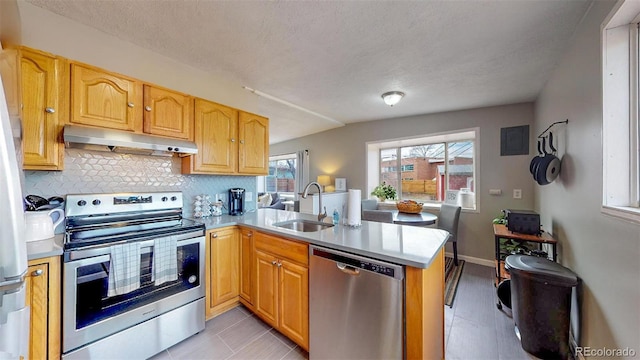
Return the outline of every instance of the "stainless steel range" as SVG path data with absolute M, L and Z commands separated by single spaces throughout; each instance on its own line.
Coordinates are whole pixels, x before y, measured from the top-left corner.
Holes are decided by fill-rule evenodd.
M 63 287 L 63 359 L 128 359 L 147 358 L 204 329 L 204 238 L 205 228 L 203 224 L 182 218 L 183 198 L 180 192 L 136 193 L 67 195 L 66 203 L 66 232 L 64 246 Z

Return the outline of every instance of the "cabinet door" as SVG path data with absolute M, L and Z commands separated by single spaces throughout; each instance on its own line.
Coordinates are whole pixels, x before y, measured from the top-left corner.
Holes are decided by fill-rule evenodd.
M 255 251 L 256 277 L 256 286 L 254 306 L 257 314 L 266 322 L 272 326 L 277 327 L 278 321 L 278 298 L 277 294 L 278 288 L 278 273 L 277 260 L 273 255 L 257 250 Z
M 238 117 L 238 111 L 232 108 L 201 99 L 195 99 L 194 124 L 194 140 L 198 147 L 198 153 L 184 158 L 182 164 L 182 173 L 223 174 L 236 173 L 238 144 L 237 139 Z
M 253 114 L 244 112 L 240 112 L 239 117 L 239 130 L 238 134 L 239 140 L 238 172 L 244 174 L 267 175 L 268 171 L 269 141 L 269 122 L 267 118 Z
M 192 98 L 187 95 L 164 89 L 153 87 L 148 85 L 144 85 L 144 132 L 151 134 L 169 137 L 190 140 L 194 139 L 193 138 Z
M 207 309 L 207 318 L 216 315 L 216 306 L 220 305 L 227 301 L 237 299 L 239 292 L 239 244 L 237 236 L 237 231 L 234 229 L 223 229 L 221 230 L 214 230 L 209 232 L 208 261 L 208 271 L 209 277 L 207 281 L 209 288 L 206 295 Z
M 30 332 L 29 359 L 47 359 L 47 353 L 48 326 L 47 322 L 48 300 L 48 264 L 29 265 L 28 274 L 26 278 L 26 291 L 27 303 L 30 307 Z
M 84 65 L 72 64 L 71 71 L 72 86 L 71 93 L 71 114 L 70 123 L 138 132 L 142 132 L 142 85 L 137 81 Z
M 30 330 L 29 359 L 59 359 L 60 355 L 60 268 L 59 257 L 30 261 L 25 283 L 26 289 L 26 303 L 30 308 Z
M 64 60 L 39 52 L 22 49 L 20 59 L 21 98 L 22 112 L 22 136 L 23 168 L 37 170 L 62 170 L 64 149 L 62 140 L 60 141 L 62 129 L 62 120 L 61 115 L 68 113 L 64 107 L 69 102 L 64 97 L 66 85 L 62 80 L 63 75 L 69 73 L 64 71 Z
M 252 290 L 254 287 L 252 281 L 254 277 L 253 274 L 253 267 L 254 263 L 253 258 L 254 249 L 253 242 L 253 231 L 244 229 L 241 232 L 241 252 L 240 263 L 241 267 L 240 288 L 240 296 L 250 304 L 254 303 L 253 302 Z
M 309 314 L 308 305 L 308 268 L 288 261 L 283 259 L 279 263 L 279 278 L 280 284 L 279 300 L 280 322 L 279 330 L 284 334 L 307 350 L 309 346 L 308 333 L 309 329 L 308 318 Z

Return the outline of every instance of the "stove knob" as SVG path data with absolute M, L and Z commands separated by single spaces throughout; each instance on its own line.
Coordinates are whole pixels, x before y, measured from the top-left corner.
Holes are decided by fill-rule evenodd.
M 168 201 L 168 197 L 165 196 L 161 198 L 161 201 L 165 202 Z
M 168 151 L 173 151 L 173 147 L 168 147 Z
M 194 275 L 191 275 L 190 277 L 189 275 L 188 282 L 191 284 L 195 283 L 197 279 L 198 278 Z
M 78 206 L 84 206 L 86 205 L 86 201 L 84 200 L 79 200 L 77 203 Z
M 101 201 L 97 199 L 96 199 L 92 201 L 92 204 L 96 206 L 101 204 Z
M 176 196 L 172 196 L 171 199 L 171 201 L 176 201 L 177 199 L 177 197 Z

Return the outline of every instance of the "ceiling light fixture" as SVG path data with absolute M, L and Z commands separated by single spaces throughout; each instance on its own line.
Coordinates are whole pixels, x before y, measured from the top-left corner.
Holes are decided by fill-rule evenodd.
M 405 94 L 403 92 L 397 91 L 392 91 L 384 93 L 383 92 L 382 97 L 383 99 L 386 104 L 392 107 L 400 101 Z

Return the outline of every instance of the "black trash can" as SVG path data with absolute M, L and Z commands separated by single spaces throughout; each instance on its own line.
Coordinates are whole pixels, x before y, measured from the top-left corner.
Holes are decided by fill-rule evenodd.
M 522 348 L 529 353 L 544 359 L 566 359 L 569 355 L 569 337 L 571 302 L 572 289 L 578 284 L 578 278 L 575 273 L 559 264 L 544 258 L 525 255 L 510 255 L 505 260 L 505 267 L 511 276 L 511 308 L 516 327 L 516 332 L 520 337 Z

